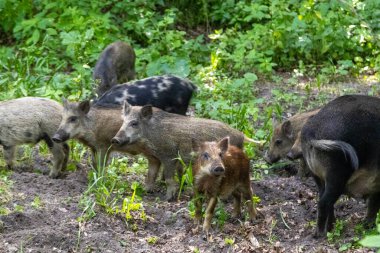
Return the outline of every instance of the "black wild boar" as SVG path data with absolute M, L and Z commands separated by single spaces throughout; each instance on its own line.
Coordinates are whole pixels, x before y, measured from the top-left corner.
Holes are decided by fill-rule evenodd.
M 193 149 L 196 154 L 195 160 L 193 167 L 195 201 L 195 217 L 196 225 L 199 226 L 202 216 L 202 201 L 198 194 L 204 194 L 208 200 L 203 228 L 204 232 L 209 233 L 211 222 L 215 207 L 217 203 L 218 197 L 225 198 L 232 195 L 234 199 L 234 204 L 233 217 L 239 217 L 241 213 L 241 198 L 243 197 L 248 209 L 249 217 L 252 221 L 256 216 L 256 210 L 252 198 L 253 194 L 251 188 L 249 170 L 249 159 L 241 149 L 235 146 L 229 145 L 229 137 L 226 137 L 218 142 L 205 142 L 201 144 L 193 143 Z
M 85 101 L 78 103 L 70 103 L 63 99 L 64 110 L 61 123 L 53 137 L 53 140 L 58 143 L 74 138 L 78 140 L 90 148 L 93 154 L 93 167 L 96 168 L 99 164 L 103 165 L 108 159 L 109 153 L 116 151 L 132 154 L 133 155 L 141 153 L 144 151 L 138 145 L 132 146 L 122 145 L 124 146 L 111 145 L 111 140 L 121 127 L 123 122 L 121 116 L 121 107 L 117 108 L 113 107 L 110 108 L 94 106 L 90 106 L 90 101 Z M 150 155 L 148 151 L 145 151 L 148 161 L 150 170 L 154 171 L 159 169 L 161 163 L 154 156 Z M 153 187 L 148 185 L 147 190 L 149 190 Z
M 53 167 L 51 168 L 49 176 L 53 178 L 59 176 L 60 172 L 66 168 L 69 152 L 69 146 L 65 143 L 57 144 L 52 141 L 51 137 L 57 130 L 62 117 L 62 113 L 63 109 L 61 105 L 55 101 L 44 98 L 30 97 L 25 97 L 6 101 L 0 102 L 0 143 L 3 147 L 4 157 L 9 168 L 12 168 L 15 149 L 17 145 L 29 143 L 35 144 L 42 140 L 44 140 L 53 154 Z
M 119 41 L 109 44 L 104 50 L 101 54 L 98 60 L 94 69 L 93 77 L 99 84 L 97 91 L 98 97 L 113 86 L 117 84 L 123 83 L 135 79 L 135 53 L 132 47 L 128 44 L 124 42 Z
M 166 196 L 167 200 L 173 200 L 176 193 L 176 184 L 174 178 L 176 170 L 181 177 L 182 168 L 176 158 L 180 155 L 185 163 L 189 163 L 191 159 L 192 139 L 196 142 L 214 141 L 228 135 L 232 145 L 242 148 L 244 140 L 249 140 L 242 133 L 234 129 L 223 123 L 213 120 L 190 117 L 169 113 L 156 108 L 154 109 L 150 105 L 142 107 L 138 106 L 132 106 L 125 102 L 123 109 L 123 124 L 116 136 L 112 139 L 112 143 L 131 147 L 138 146 L 143 146 L 143 153 L 148 152 L 158 159 L 162 163 L 164 170 L 164 176 L 168 186 Z M 149 168 L 148 179 L 149 184 L 153 185 L 156 179 L 158 171 L 153 171 L 154 168 Z
M 317 109 L 312 111 L 297 114 L 289 118 L 280 124 L 274 123 L 274 127 L 272 136 L 269 148 L 265 155 L 265 160 L 270 164 L 274 163 L 283 158 L 288 158 L 292 160 L 297 159 L 301 159 L 301 166 L 299 171 L 299 175 L 304 176 L 308 173 L 308 169 L 306 165 L 302 156 L 302 150 L 300 140 L 300 134 L 302 128 L 309 118 L 313 116 L 321 109 Z
M 173 113 L 185 115 L 191 98 L 193 93 L 197 87 L 188 80 L 179 77 L 168 75 L 163 76 L 155 76 L 132 82 L 115 86 L 101 96 L 94 104 L 98 106 L 122 106 L 125 100 L 132 105 L 137 105 L 141 106 L 149 104 L 160 109 Z
M 301 132 L 301 142 L 304 157 L 312 173 L 319 190 L 318 213 L 315 237 L 325 236 L 332 228 L 335 220 L 334 205 L 340 196 L 345 193 L 351 196 L 366 198 L 368 206 L 366 220 L 368 224 L 373 223 L 380 206 L 380 122 L 380 99 L 375 97 L 359 95 L 345 95 L 330 102 L 305 124 Z

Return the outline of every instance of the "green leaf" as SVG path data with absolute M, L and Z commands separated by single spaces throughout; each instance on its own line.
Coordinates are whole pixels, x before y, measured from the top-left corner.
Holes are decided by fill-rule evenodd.
M 366 247 L 376 247 L 380 248 L 380 235 L 370 235 L 368 236 L 367 236 L 363 239 L 359 241 L 360 244 Z
M 38 42 L 40 37 L 40 33 L 38 29 L 35 29 L 32 35 L 32 37 L 31 37 L 27 40 L 27 44 L 33 44 L 33 45 L 37 43 Z
M 47 33 L 47 34 L 52 35 L 57 35 L 58 34 L 56 30 L 52 28 L 48 28 L 46 29 Z

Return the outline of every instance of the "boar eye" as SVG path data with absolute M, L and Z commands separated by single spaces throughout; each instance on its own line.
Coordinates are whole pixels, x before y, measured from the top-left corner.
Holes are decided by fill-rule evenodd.
M 68 121 L 69 123 L 73 123 L 77 121 L 78 118 L 75 116 L 71 116 L 73 117 L 69 117 Z
M 210 157 L 208 153 L 206 152 L 204 153 L 202 153 L 202 157 L 204 160 L 208 160 Z
M 276 141 L 275 139 L 275 145 L 279 145 L 282 144 L 282 140 L 281 139 L 277 139 Z
M 220 151 L 219 155 L 222 159 L 223 156 L 223 153 L 221 152 Z
M 129 125 L 134 128 L 136 128 L 138 126 L 138 122 L 136 121 L 131 121 Z

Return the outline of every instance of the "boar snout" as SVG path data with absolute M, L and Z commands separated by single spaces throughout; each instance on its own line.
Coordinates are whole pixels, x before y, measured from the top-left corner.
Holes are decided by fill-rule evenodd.
M 275 157 L 272 155 L 267 151 L 266 152 L 264 156 L 265 161 L 269 164 L 272 164 L 278 161 L 279 159 L 279 157 Z
M 288 155 L 286 155 L 289 160 L 294 160 L 295 158 L 296 160 L 295 155 L 292 151 L 290 151 L 286 154 Z
M 65 141 L 69 139 L 69 134 L 65 133 L 67 132 L 61 131 L 57 131 L 52 138 L 53 141 L 57 143 L 60 143 Z
M 224 174 L 225 170 L 224 167 L 220 166 L 217 166 L 213 168 L 211 172 L 212 172 L 212 174 L 216 176 L 220 176 L 220 175 Z
M 116 136 L 112 138 L 111 143 L 116 145 L 120 145 L 119 146 L 124 144 L 128 144 L 130 142 L 129 138 L 120 138 Z

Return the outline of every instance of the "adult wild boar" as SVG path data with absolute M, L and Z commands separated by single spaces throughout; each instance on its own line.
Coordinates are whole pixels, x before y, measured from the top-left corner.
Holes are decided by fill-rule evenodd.
M 155 76 L 115 86 L 105 93 L 93 103 L 98 106 L 104 106 L 108 107 L 117 106 L 122 106 L 125 100 L 132 105 L 137 105 L 141 106 L 149 104 L 160 109 L 173 113 L 185 115 L 191 98 L 193 93 L 196 89 L 196 86 L 188 80 L 179 77 L 168 75 L 162 76 Z
M 132 106 L 125 102 L 123 109 L 123 124 L 116 136 L 112 139 L 112 143 L 119 145 L 123 145 L 132 147 L 137 146 L 143 146 L 143 155 L 147 152 L 154 155 L 161 163 L 164 169 L 164 176 L 168 186 L 166 196 L 167 200 L 173 200 L 176 193 L 176 184 L 174 178 L 175 172 L 178 171 L 180 177 L 182 170 L 180 164 L 176 158 L 180 155 L 184 162 L 188 164 L 191 159 L 192 143 L 192 139 L 197 143 L 217 140 L 225 136 L 229 136 L 231 144 L 241 148 L 243 147 L 243 141 L 248 139 L 240 132 L 223 123 L 213 120 L 190 117 L 169 113 L 158 109 L 154 109 L 149 105 L 141 107 L 139 106 Z M 147 183 L 153 185 L 157 176 L 158 170 L 151 170 L 154 168 L 149 168 Z
M 297 114 L 289 118 L 281 123 L 274 123 L 274 127 L 272 137 L 270 142 L 269 151 L 266 152 L 265 156 L 265 160 L 270 164 L 274 163 L 283 158 L 288 158 L 292 160 L 297 159 L 301 159 L 301 165 L 300 170 L 298 174 L 303 176 L 307 174 L 308 168 L 307 168 L 302 155 L 302 150 L 300 140 L 301 129 L 310 117 L 313 117 L 321 109 L 318 109 L 311 111 Z
M 135 53 L 132 47 L 128 44 L 124 42 L 118 41 L 107 46 L 101 54 L 95 66 L 93 76 L 94 80 L 98 82 L 99 84 L 97 91 L 97 93 L 99 96 L 116 84 L 122 83 L 133 80 L 135 77 Z
M 366 223 L 373 223 L 380 206 L 380 122 L 380 99 L 375 97 L 359 95 L 346 95 L 331 101 L 306 123 L 301 132 L 301 141 L 304 157 L 313 175 L 319 190 L 318 213 L 315 237 L 325 236 L 332 228 L 335 220 L 334 209 L 334 204 L 343 193 L 356 197 L 364 197 L 367 201 L 367 210 Z
M 54 142 L 60 143 L 72 139 L 76 139 L 90 148 L 92 152 L 93 164 L 94 169 L 108 161 L 108 156 L 111 152 L 116 151 L 132 154 L 133 155 L 141 153 L 142 151 L 138 145 L 132 146 L 122 145 L 124 146 L 111 145 L 111 140 L 121 127 L 123 122 L 121 116 L 121 107 L 110 107 L 110 108 L 91 105 L 89 101 L 83 101 L 79 103 L 71 103 L 64 99 L 63 102 L 64 109 L 61 123 L 53 137 Z M 158 160 L 147 152 L 146 155 L 150 167 L 155 167 L 151 170 L 158 170 L 160 164 Z
M 44 140 L 53 154 L 53 167 L 51 168 L 49 176 L 53 178 L 59 176 L 60 172 L 66 168 L 69 152 L 69 146 L 65 143 L 59 144 L 52 142 L 51 137 L 57 130 L 62 117 L 63 108 L 60 104 L 50 99 L 33 97 L 26 97 L 7 101 L 0 102 L 0 143 L 3 147 L 4 157 L 9 168 L 12 168 L 16 145 L 30 143 L 35 144 L 42 140 Z
M 249 173 L 250 167 L 248 158 L 245 154 L 242 149 L 229 144 L 229 137 L 226 137 L 217 142 L 205 142 L 201 144 L 193 143 L 193 149 L 196 153 L 195 161 L 192 167 L 194 179 L 195 207 L 195 222 L 199 227 L 202 216 L 202 199 L 198 194 L 204 194 L 208 200 L 203 228 L 208 238 L 209 228 L 210 230 L 212 216 L 219 197 L 226 198 L 231 195 L 234 197 L 234 205 L 233 216 L 238 218 L 241 214 L 241 202 L 242 196 L 247 207 L 250 220 L 256 219 L 256 210 L 252 198 L 253 194 L 251 186 Z

